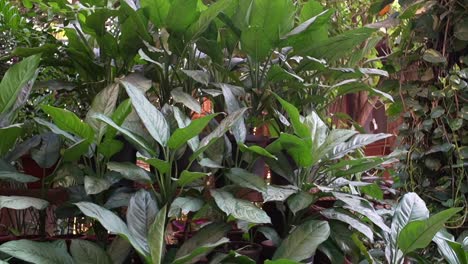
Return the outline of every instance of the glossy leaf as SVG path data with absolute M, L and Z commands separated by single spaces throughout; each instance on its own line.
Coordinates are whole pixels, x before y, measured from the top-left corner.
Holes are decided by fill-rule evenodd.
M 418 220 L 410 222 L 400 231 L 397 242 L 400 249 L 404 255 L 417 249 L 424 248 L 429 245 L 435 235 L 443 228 L 445 223 L 454 215 L 458 212 L 462 210 L 462 208 L 450 208 L 434 215 L 427 219 L 423 220 Z
M 265 192 L 267 191 L 267 187 L 266 183 L 263 178 L 258 175 L 249 172 L 243 169 L 239 168 L 232 168 L 225 173 L 225 174 L 229 180 L 236 184 L 237 184 L 242 187 L 252 189 L 261 192 Z
M 119 172 L 124 178 L 135 181 L 143 183 L 152 183 L 152 180 L 149 175 L 147 171 L 130 162 L 108 162 L 107 166 L 109 170 Z
M 217 114 L 213 114 L 194 120 L 192 120 L 190 124 L 184 128 L 180 128 L 176 129 L 169 139 L 168 146 L 172 149 L 178 149 L 181 147 L 191 139 L 198 136 L 205 128 L 208 124 Z
M 10 241 L 0 245 L 0 251 L 6 254 L 13 256 L 18 259 L 32 263 L 39 264 L 73 264 L 75 263 L 71 256 L 67 253 L 67 247 L 65 241 L 61 240 L 53 242 L 39 242 L 22 239 L 23 240 Z
M 140 190 L 131 197 L 128 207 L 126 215 L 127 223 L 129 231 L 135 242 L 139 244 L 139 247 L 143 249 L 146 254 L 150 254 L 150 249 L 148 243 L 148 235 L 151 227 L 154 221 L 159 210 L 157 204 L 155 200 L 148 191 L 144 190 Z
M 165 236 L 166 220 L 167 208 L 165 205 L 157 214 L 153 223 L 150 228 L 148 235 L 148 242 L 151 254 L 151 259 L 153 264 L 158 264 L 162 263 L 162 261 L 165 251 Z
M 132 101 L 132 104 L 138 115 L 150 134 L 161 146 L 165 147 L 170 135 L 170 131 L 169 126 L 163 114 L 159 111 L 148 101 L 143 93 L 136 87 L 133 84 L 123 81 L 120 83 L 122 83 Z
M 273 260 L 285 259 L 297 261 L 305 260 L 313 256 L 318 246 L 326 240 L 330 234 L 330 228 L 327 222 L 323 221 L 310 220 L 300 225 L 291 233 L 285 238 L 276 251 L 273 257 Z
M 47 201 L 40 199 L 31 197 L 21 196 L 0 196 L 0 208 L 7 208 L 11 209 L 20 210 L 26 209 L 32 207 L 36 209 L 41 210 L 45 209 L 49 204 Z
M 52 106 L 46 105 L 40 106 L 44 112 L 51 116 L 53 120 L 55 125 L 59 128 L 67 132 L 72 133 L 78 136 L 91 142 L 94 140 L 94 132 L 92 128 L 73 113 L 65 109 L 57 108 Z
M 231 215 L 237 219 L 246 221 L 251 223 L 255 223 L 259 224 L 264 223 L 271 223 L 270 217 L 262 210 L 258 208 L 250 202 L 243 200 L 234 198 L 234 196 L 226 191 L 218 190 L 211 190 L 211 193 L 217 205 L 222 211 L 228 215 Z

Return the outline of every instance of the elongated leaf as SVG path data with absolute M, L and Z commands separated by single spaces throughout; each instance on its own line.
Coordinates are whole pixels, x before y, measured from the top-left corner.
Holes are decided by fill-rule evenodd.
M 184 243 L 176 253 L 176 263 L 194 263 L 209 252 L 213 247 L 213 245 L 219 245 L 228 241 L 224 239 L 224 235 L 226 234 L 229 229 L 229 226 L 223 223 L 214 223 L 204 227 L 200 230 L 191 238 Z M 208 250 L 197 250 L 201 247 L 208 247 Z
M 123 128 L 118 125 L 111 119 L 101 114 L 98 114 L 94 116 L 94 117 L 106 123 L 114 128 L 121 133 L 133 144 L 137 147 L 139 147 L 143 149 L 152 155 L 156 156 L 156 153 L 150 145 L 149 143 L 144 140 L 144 139 L 125 128 Z
M 425 202 L 415 193 L 408 193 L 403 196 L 395 210 L 392 221 L 391 228 L 390 240 L 387 245 L 386 251 L 392 254 L 385 256 L 387 257 L 387 261 L 392 262 L 392 259 L 401 259 L 403 253 L 390 245 L 397 245 L 397 241 L 398 235 L 404 227 L 410 222 L 414 221 L 427 219 L 429 216 L 429 211 L 426 206 Z
M 21 89 L 34 77 L 36 70 L 39 65 L 41 55 L 33 55 L 10 67 L 4 75 L 0 84 L 0 114 L 7 113 L 14 104 Z
M 107 166 L 109 170 L 119 172 L 125 178 L 135 181 L 143 183 L 152 183 L 152 180 L 149 175 L 147 171 L 130 162 L 108 162 Z
M 147 100 L 142 92 L 136 87 L 133 84 L 123 81 L 120 83 L 122 83 L 132 101 L 132 104 L 138 115 L 150 134 L 161 146 L 165 147 L 169 138 L 170 132 L 169 126 L 163 114 L 159 111 Z
M 178 149 L 184 145 L 188 141 L 193 138 L 198 136 L 208 124 L 217 114 L 212 114 L 192 121 L 189 125 L 183 128 L 179 128 L 175 130 L 171 137 L 169 138 L 168 145 L 171 149 Z
M 178 186 L 180 186 L 182 187 L 195 181 L 199 179 L 203 178 L 207 176 L 207 173 L 201 172 L 192 172 L 185 170 L 183 170 L 178 180 L 177 181 Z
M 247 152 L 254 153 L 260 156 L 265 156 L 263 157 L 271 158 L 277 160 L 277 157 L 270 153 L 265 149 L 261 147 L 256 145 L 248 146 L 242 143 L 238 143 L 239 148 L 244 152 Z
M 158 264 L 162 263 L 163 258 L 165 250 L 165 231 L 166 223 L 165 223 L 167 211 L 167 207 L 165 205 L 157 214 L 155 219 L 149 231 L 148 236 L 148 242 L 150 249 L 151 255 L 151 259 L 154 264 Z
M 12 148 L 16 141 L 18 139 L 22 132 L 22 126 L 19 124 L 16 124 L 0 128 L 0 138 L 3 140 L 0 140 L 0 156 L 3 156 L 6 152 Z
M 360 134 L 356 135 L 348 141 L 344 143 L 342 143 L 334 147 L 329 156 L 330 159 L 337 159 L 342 157 L 350 152 L 351 152 L 359 148 L 363 147 L 376 141 L 390 137 L 393 135 L 389 134 L 380 133 L 378 134 Z
M 119 93 L 119 83 L 113 83 L 106 87 L 95 96 L 90 108 L 86 116 L 86 121 L 94 130 L 97 137 L 96 142 L 100 143 L 101 139 L 105 132 L 106 128 L 106 124 L 98 121 L 92 117 L 98 113 L 99 113 L 110 117 L 114 110 L 115 109 Z
M 17 172 L 11 171 L 0 171 L 0 180 L 4 181 L 5 180 L 9 180 L 18 182 L 25 183 L 35 182 L 39 180 L 38 178 L 28 175 Z
M 228 215 L 231 215 L 237 219 L 246 221 L 251 223 L 255 223 L 259 224 L 264 223 L 271 223 L 270 217 L 262 210 L 258 208 L 250 202 L 243 200 L 237 199 L 231 194 L 225 191 L 219 190 L 211 190 L 211 193 L 214 198 L 217 205 L 220 209 Z
M 278 248 L 273 256 L 273 260 L 285 259 L 297 261 L 301 261 L 310 258 L 314 253 L 319 245 L 325 241 L 329 237 L 330 233 L 330 228 L 327 222 L 323 221 L 310 220 L 298 226 L 286 239 L 285 238 Z
M 17 240 L 15 241 L 11 241 L 0 245 L 0 251 L 7 254 L 24 261 L 37 264 L 75 264 L 72 258 L 67 252 L 67 248 L 64 240 L 53 242 L 39 242 L 27 240 Z
M 225 103 L 227 110 L 228 114 L 232 114 L 242 108 L 241 107 L 237 99 L 232 92 L 229 87 L 224 84 L 221 83 L 220 86 L 222 90 L 225 99 Z M 241 142 L 241 143 L 245 142 L 247 132 L 243 116 L 242 118 L 240 118 L 233 124 L 233 128 L 232 132 L 236 140 L 236 142 Z
M 39 148 L 34 148 L 30 151 L 32 159 L 42 168 L 50 168 L 57 163 L 60 156 L 60 140 L 59 136 L 53 133 L 49 132 L 41 135 L 41 143 Z
M 151 158 L 147 159 L 147 158 L 142 157 L 138 159 L 141 160 L 156 168 L 161 174 L 164 174 L 168 172 L 170 168 L 170 164 L 166 161 L 160 160 L 155 158 Z
M 150 249 L 148 243 L 148 235 L 151 227 L 155 219 L 158 212 L 158 208 L 157 204 L 155 200 L 148 191 L 144 190 L 140 190 L 134 194 L 130 200 L 126 216 L 128 228 L 130 233 L 134 239 L 135 242 L 144 250 L 146 254 L 150 254 Z
M 41 210 L 45 209 L 48 205 L 49 204 L 47 201 L 40 199 L 31 197 L 21 196 L 0 196 L 0 208 L 7 208 L 11 209 L 20 210 L 26 209 L 32 207 L 36 209 Z
M 80 209 L 83 214 L 96 220 L 100 222 L 103 227 L 110 232 L 120 235 L 129 240 L 130 244 L 142 255 L 146 257 L 144 249 L 140 247 L 140 244 L 135 241 L 131 235 L 129 230 L 127 226 L 116 214 L 109 210 L 105 208 L 90 202 L 79 202 L 74 204 Z
M 307 138 L 311 136 L 311 135 L 310 131 L 306 125 L 302 123 L 298 109 L 296 107 L 275 94 L 276 97 L 288 114 L 295 133 L 300 137 L 303 138 Z
M 132 111 L 132 107 L 130 99 L 126 99 L 117 107 L 113 113 L 112 112 L 111 118 L 117 126 L 121 126 L 124 122 L 127 117 L 131 112 Z M 105 135 L 107 140 L 111 140 L 112 139 L 116 136 L 117 132 L 117 130 L 112 126 L 107 128 L 106 133 Z M 90 117 L 95 118 L 96 116 L 97 115 L 93 115 Z
M 197 21 L 190 26 L 189 29 L 189 33 L 192 38 L 196 38 L 205 31 L 213 20 L 217 17 L 219 13 L 230 7 L 230 5 L 235 1 L 231 0 L 221 0 L 213 3 L 207 9 L 203 11 Z
M 199 70 L 182 70 L 187 76 L 200 83 L 208 87 L 210 79 L 209 73 Z
M 398 245 L 403 254 L 406 254 L 420 248 L 424 248 L 429 245 L 436 233 L 440 231 L 443 227 L 446 221 L 450 219 L 453 215 L 462 210 L 462 208 L 450 208 L 434 215 L 427 219 L 423 220 L 419 220 L 413 221 L 407 224 L 401 231 L 398 237 Z
M 441 254 L 449 264 L 467 264 L 468 258 L 467 260 L 467 255 L 463 249 L 460 243 L 455 242 L 454 237 L 444 229 L 442 229 L 435 235 L 432 241 L 436 243 L 438 247 L 438 249 Z
M 261 177 L 257 175 L 240 168 L 233 168 L 229 170 L 228 170 L 225 175 L 226 175 L 228 179 L 242 187 L 243 187 L 255 190 L 261 192 L 266 192 L 267 190 L 267 186 L 265 181 Z
M 54 124 L 39 118 L 34 118 L 35 121 L 39 124 L 45 126 L 51 130 L 54 133 L 58 135 L 61 135 L 73 142 L 77 142 L 80 140 L 67 132 L 61 129 Z M 86 140 L 85 138 L 84 140 Z
M 172 90 L 171 89 L 171 94 L 174 101 L 178 103 L 181 103 L 193 111 L 199 113 L 201 113 L 202 110 L 199 102 L 189 94 L 185 93 L 182 88 L 183 87 L 179 87 Z
M 330 219 L 333 219 L 341 221 L 349 225 L 358 231 L 363 234 L 373 242 L 373 231 L 366 225 L 357 219 L 343 212 L 333 209 L 328 209 L 321 211 L 321 214 L 326 217 Z
M 74 239 L 71 243 L 70 248 L 70 252 L 72 256 L 75 263 L 78 264 L 92 264 L 96 263 L 103 264 L 113 264 L 110 258 L 104 250 L 100 247 L 94 243 L 89 241 L 78 239 Z
M 92 128 L 81 120 L 73 113 L 67 110 L 47 105 L 40 106 L 43 111 L 50 115 L 56 125 L 61 129 L 67 132 L 75 134 L 75 135 L 87 140 L 90 142 L 92 142 L 94 138 L 94 132 Z
M 300 34 L 308 29 L 317 19 L 319 17 L 330 12 L 330 10 L 325 10 L 319 14 L 305 21 L 301 24 L 296 27 L 286 34 L 281 37 L 283 39 L 284 39 Z
M 188 254 L 179 258 L 178 258 L 172 263 L 175 264 L 182 264 L 189 263 L 187 264 L 197 263 L 197 261 L 217 247 L 230 241 L 229 240 L 228 238 L 223 237 L 219 240 L 213 243 L 201 244 L 203 245 L 199 246 Z

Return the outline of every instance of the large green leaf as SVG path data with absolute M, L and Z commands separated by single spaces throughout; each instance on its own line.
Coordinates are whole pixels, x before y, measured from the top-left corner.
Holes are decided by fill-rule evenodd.
M 199 12 L 197 9 L 198 0 L 174 0 L 172 2 L 167 15 L 166 24 L 169 29 L 174 32 L 183 33 L 187 29 L 197 20 L 199 16 Z
M 41 55 L 33 55 L 10 67 L 4 75 L 2 80 L 0 83 L 0 114 L 7 113 L 14 104 L 21 89 L 34 77 L 36 70 L 39 65 Z
M 213 20 L 222 12 L 226 9 L 230 7 L 231 4 L 237 2 L 232 0 L 221 0 L 213 3 L 205 10 L 199 16 L 198 20 L 189 27 L 189 33 L 192 38 L 196 38 L 205 31 Z
M 302 138 L 306 138 L 310 137 L 311 133 L 309 129 L 305 124 L 301 122 L 301 117 L 298 109 L 292 104 L 283 99 L 277 95 L 275 94 L 276 97 L 288 114 L 295 133 L 300 137 Z
M 70 162 L 79 160 L 82 155 L 88 152 L 90 144 L 90 142 L 85 139 L 81 139 L 83 140 L 77 142 L 66 149 L 64 150 L 63 155 L 63 161 L 66 162 Z
M 384 139 L 393 136 L 390 134 L 378 133 L 380 134 L 358 134 L 351 138 L 349 141 L 336 145 L 331 152 L 328 157 L 331 159 L 337 159 L 342 157 L 350 152 L 382 139 Z
M 149 173 L 145 170 L 132 163 L 128 162 L 108 162 L 107 166 L 109 170 L 119 172 L 124 178 L 143 183 L 152 183 L 152 179 L 150 177 Z
M 94 132 L 92 128 L 73 113 L 65 109 L 57 108 L 52 106 L 46 105 L 42 105 L 41 107 L 43 111 L 50 115 L 54 122 L 57 127 L 63 130 L 74 134 L 78 136 L 91 142 L 94 140 Z
M 70 252 L 72 256 L 75 263 L 78 264 L 113 264 L 110 258 L 107 254 L 101 247 L 94 243 L 86 240 L 79 239 L 75 239 L 71 241 Z
M 0 138 L 2 139 L 0 142 L 0 156 L 2 156 L 6 153 L 11 149 L 20 135 L 21 137 L 22 131 L 22 126 L 19 124 L 16 124 L 0 128 Z
M 109 117 L 111 116 L 115 109 L 119 93 L 119 83 L 113 83 L 106 87 L 95 96 L 90 108 L 86 116 L 86 121 L 94 130 L 97 137 L 95 141 L 99 144 L 106 130 L 106 124 L 99 121 L 92 117 L 98 113 L 105 115 Z
M 267 150 L 259 146 L 255 145 L 248 146 L 244 144 L 239 142 L 238 145 L 241 151 L 246 152 L 248 152 L 261 156 L 277 160 L 276 156 L 275 156 L 267 151 Z
M 170 8 L 171 3 L 167 0 L 143 0 L 140 2 L 143 10 L 146 15 L 155 26 L 159 28 L 163 27 L 165 25 L 167 16 Z
M 310 220 L 298 226 L 286 239 L 285 238 L 278 248 L 273 256 L 273 260 L 286 259 L 290 260 L 299 261 L 305 260 L 313 256 L 318 246 L 325 241 L 329 237 L 330 233 L 330 228 L 327 222 L 323 221 Z
M 224 212 L 228 215 L 231 215 L 237 219 L 246 221 L 251 223 L 255 223 L 259 224 L 264 223 L 271 223 L 270 217 L 262 210 L 258 208 L 250 202 L 243 200 L 234 198 L 234 196 L 226 191 L 218 190 L 211 190 L 211 193 L 218 207 Z
M 180 176 L 177 181 L 178 186 L 182 187 L 195 181 L 202 178 L 206 177 L 209 174 L 202 172 L 193 172 L 186 170 L 184 170 L 180 175 Z
M 228 179 L 242 187 L 252 189 L 263 193 L 267 191 L 267 185 L 263 178 L 262 178 L 258 175 L 249 172 L 241 168 L 232 168 L 226 172 L 225 175 L 226 175 Z
M 48 128 L 54 133 L 58 135 L 62 135 L 63 136 L 69 140 L 76 143 L 77 141 L 78 143 L 79 139 L 67 132 L 61 129 L 54 124 L 52 123 L 36 117 L 35 119 L 34 117 L 34 121 L 41 125 L 42 125 Z M 87 139 L 82 139 L 85 140 Z
M 150 134 L 161 146 L 166 147 L 170 134 L 170 129 L 168 124 L 163 114 L 159 111 L 148 101 L 143 93 L 139 89 L 129 82 L 121 81 L 127 92 L 132 101 L 132 104 L 138 115 Z
M 277 140 L 280 144 L 282 148 L 290 155 L 298 166 L 304 167 L 308 167 L 312 165 L 314 161 L 315 155 L 312 151 L 312 140 L 309 138 L 305 138 L 305 139 L 297 137 L 297 136 L 285 133 L 282 133 Z
M 130 200 L 127 211 L 126 216 L 128 228 L 130 233 L 134 239 L 135 242 L 144 250 L 146 254 L 150 254 L 150 249 L 148 243 L 148 235 L 151 227 L 155 219 L 158 212 L 158 208 L 157 204 L 155 200 L 148 191 L 142 189 L 135 193 Z
M 202 111 L 200 104 L 196 99 L 189 94 L 184 92 L 182 87 L 179 87 L 174 89 L 170 92 L 174 102 L 180 103 L 184 105 L 193 111 L 199 113 L 203 112 Z
M 123 128 L 118 125 L 111 119 L 106 116 L 101 114 L 98 114 L 94 116 L 94 117 L 106 123 L 124 135 L 134 146 L 139 147 L 143 149 L 149 153 L 154 156 L 156 156 L 156 152 L 154 150 L 147 141 L 138 135 L 135 134 L 125 128 Z
M 333 219 L 341 221 L 347 224 L 366 236 L 372 243 L 374 238 L 373 235 L 373 231 L 366 225 L 354 217 L 340 210 L 332 209 L 327 209 L 322 211 L 321 210 L 321 214 L 329 219 Z
M 153 264 L 160 264 L 163 258 L 165 250 L 165 234 L 166 222 L 167 206 L 164 206 L 157 214 L 153 223 L 150 228 L 148 235 L 148 242 L 151 254 L 151 259 Z
M 387 247 L 386 251 L 390 252 L 391 254 L 386 256 L 388 262 L 393 263 L 402 257 L 402 252 L 396 248 L 398 235 L 405 226 L 410 222 L 419 220 L 423 220 L 429 218 L 429 211 L 426 206 L 425 202 L 415 193 L 410 192 L 404 195 L 397 206 L 394 213 L 391 226 L 391 231 L 389 240 L 387 243 Z
M 229 241 L 223 237 L 227 232 L 229 230 L 229 226 L 223 223 L 213 223 L 204 227 L 200 230 L 191 238 L 184 243 L 176 253 L 176 258 L 175 263 L 194 263 L 199 260 L 216 246 Z
M 54 242 L 39 242 L 27 240 L 18 240 L 5 243 L 0 246 L 0 251 L 7 254 L 24 261 L 37 264 L 73 264 L 75 263 L 71 256 L 67 252 L 67 247 L 65 241 L 62 240 Z
M 176 129 L 169 139 L 168 144 L 169 148 L 176 150 L 183 146 L 188 141 L 193 138 L 198 136 L 204 129 L 208 124 L 217 114 L 212 114 L 192 121 L 188 126 L 181 128 Z
M 423 220 L 419 220 L 413 221 L 407 224 L 399 233 L 397 242 L 399 247 L 401 251 L 405 254 L 409 253 L 417 249 L 424 248 L 429 245 L 434 236 L 444 227 L 445 222 L 451 218 L 455 214 L 464 208 L 450 208 L 434 215 L 427 219 Z
M 32 207 L 39 210 L 45 209 L 49 204 L 47 201 L 40 199 L 31 197 L 21 196 L 0 196 L 0 208 L 7 208 L 11 209 L 20 210 L 26 209 Z
M 127 117 L 131 112 L 132 111 L 132 107 L 130 99 L 126 99 L 121 103 L 119 105 L 111 115 L 111 119 L 117 126 L 121 126 L 124 122 Z M 115 137 L 117 133 L 117 129 L 116 129 L 112 126 L 111 126 L 106 129 L 106 132 L 105 136 L 107 140 L 111 140 Z M 97 118 L 95 117 L 100 115 L 93 115 L 92 118 Z M 101 114 L 101 116 L 105 116 L 106 115 Z

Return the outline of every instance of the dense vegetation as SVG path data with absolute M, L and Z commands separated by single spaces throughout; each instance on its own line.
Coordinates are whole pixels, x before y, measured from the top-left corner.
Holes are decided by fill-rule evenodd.
M 468 179 L 467 165 L 468 33 L 468 1 L 395 1 L 187 0 L 84 0 L 67 2 L 63 0 L 0 1 L 0 225 L 0 263 L 314 263 L 468 263 L 468 235 L 466 231 Z

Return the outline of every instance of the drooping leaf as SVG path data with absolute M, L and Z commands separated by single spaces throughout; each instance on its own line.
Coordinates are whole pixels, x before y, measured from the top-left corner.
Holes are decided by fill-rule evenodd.
M 155 219 L 158 212 L 158 208 L 157 204 L 155 200 L 148 191 L 144 190 L 140 190 L 131 197 L 128 207 L 126 215 L 127 223 L 129 231 L 133 238 L 135 242 L 139 244 L 140 248 L 144 250 L 146 254 L 150 254 L 150 249 L 148 243 L 148 235 L 151 227 Z
M 183 87 L 179 87 L 172 90 L 171 91 L 171 95 L 174 101 L 178 103 L 180 103 L 184 105 L 193 111 L 199 113 L 201 113 L 202 110 L 199 102 L 189 94 L 185 93 L 182 88 Z
M 234 183 L 237 184 L 242 187 L 252 189 L 261 192 L 266 192 L 267 190 L 267 186 L 265 181 L 259 176 L 255 174 L 249 172 L 241 168 L 232 168 L 225 173 L 225 174 L 229 180 L 230 180 Z
M 67 247 L 65 241 L 61 240 L 54 242 L 39 242 L 22 239 L 23 240 L 10 241 L 1 245 L 0 246 L 0 251 L 7 254 L 19 259 L 25 261 L 32 263 L 41 264 L 73 264 L 75 263 L 71 256 L 67 252 Z
M 100 143 L 106 129 L 106 124 L 98 121 L 92 117 L 99 113 L 109 117 L 111 116 L 115 109 L 119 93 L 119 83 L 112 83 L 101 91 L 95 96 L 90 108 L 87 113 L 85 120 L 94 130 L 97 137 L 96 142 Z
M 110 258 L 107 254 L 101 247 L 96 244 L 92 242 L 80 239 L 72 239 L 70 247 L 70 252 L 72 256 L 75 263 L 78 264 L 89 264 L 93 263 L 112 264 L 112 262 Z
M 21 196 L 0 196 L 0 208 L 7 208 L 11 209 L 20 210 L 26 209 L 32 207 L 36 209 L 41 210 L 45 209 L 49 204 L 47 201 L 40 199 L 31 197 Z
M 462 210 L 462 208 L 450 208 L 434 215 L 428 218 L 428 219 L 412 221 L 403 227 L 398 236 L 398 245 L 403 254 L 406 254 L 415 250 L 418 249 L 427 247 L 432 240 L 436 233 L 440 231 L 443 227 L 446 221 L 450 219 L 453 215 Z
M 56 126 L 63 130 L 67 132 L 72 133 L 78 136 L 91 142 L 94 140 L 94 132 L 92 128 L 73 113 L 65 109 L 58 108 L 48 105 L 42 105 L 41 107 L 44 112 L 51 116 Z
M 329 237 L 330 233 L 330 228 L 327 222 L 323 221 L 309 220 L 299 226 L 290 234 L 285 238 L 276 251 L 273 257 L 273 260 L 285 259 L 297 261 L 301 261 L 310 258 L 314 253 L 319 245 L 325 241 Z
M 119 172 L 125 178 L 143 183 L 152 183 L 152 180 L 149 175 L 147 171 L 139 167 L 135 164 L 128 162 L 108 162 L 107 166 L 109 170 Z
M 226 191 L 218 190 L 211 190 L 211 193 L 214 198 L 217 205 L 220 209 L 228 215 L 231 215 L 237 219 L 246 221 L 251 223 L 255 223 L 259 224 L 264 223 L 271 223 L 270 217 L 262 210 L 258 208 L 250 202 L 243 200 L 234 198 L 234 196 Z
M 144 95 L 139 89 L 129 82 L 121 81 L 127 92 L 132 101 L 132 104 L 138 115 L 150 134 L 161 146 L 166 147 L 170 134 L 169 126 L 163 114 L 159 111 L 146 99 Z
M 164 255 L 165 249 L 165 231 L 166 223 L 167 205 L 165 205 L 157 214 L 150 228 L 148 235 L 148 242 L 150 250 L 151 255 L 151 259 L 154 264 L 161 264 Z

